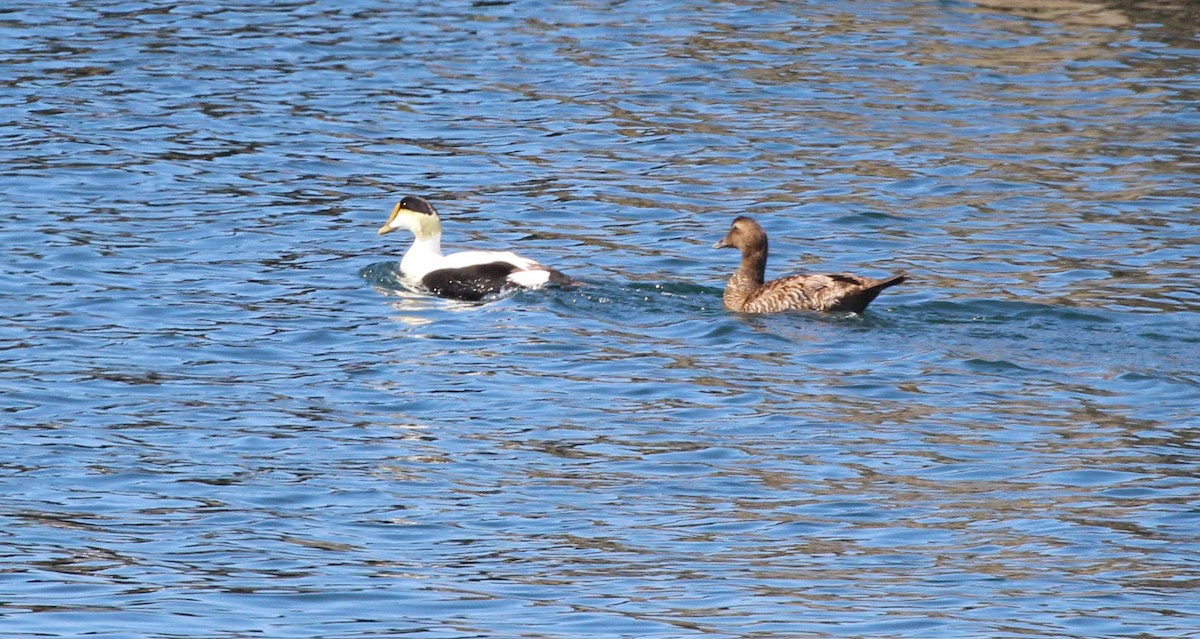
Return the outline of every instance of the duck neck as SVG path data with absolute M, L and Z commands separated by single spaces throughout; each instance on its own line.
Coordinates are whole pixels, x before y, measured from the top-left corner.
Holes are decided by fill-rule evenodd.
M 740 309 L 764 283 L 767 254 L 766 246 L 749 248 L 743 253 L 741 263 L 728 282 L 723 298 L 726 307 L 732 309 Z
M 400 265 L 401 271 L 407 276 L 414 278 L 419 278 L 430 271 L 435 269 L 443 258 L 440 242 L 441 236 L 440 232 L 414 237 L 414 241 L 402 258 Z

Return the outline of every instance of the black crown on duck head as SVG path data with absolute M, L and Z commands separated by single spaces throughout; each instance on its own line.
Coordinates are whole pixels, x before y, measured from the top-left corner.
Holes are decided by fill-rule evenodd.
M 429 202 L 418 196 L 409 195 L 404 197 L 400 203 L 401 208 L 423 214 L 437 216 L 437 212 Z

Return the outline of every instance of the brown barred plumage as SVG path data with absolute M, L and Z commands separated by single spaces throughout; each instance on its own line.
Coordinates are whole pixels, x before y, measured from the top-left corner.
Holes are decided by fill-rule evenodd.
M 714 248 L 732 247 L 741 250 L 742 260 L 740 266 L 730 279 L 723 296 L 724 306 L 731 311 L 754 313 L 768 313 L 792 310 L 838 311 L 861 313 L 883 289 L 903 282 L 907 277 L 902 274 L 881 280 L 848 274 L 828 274 L 794 275 L 764 283 L 768 248 L 767 235 L 760 225 L 751 218 L 742 216 L 735 219 L 727 236 L 715 244 Z

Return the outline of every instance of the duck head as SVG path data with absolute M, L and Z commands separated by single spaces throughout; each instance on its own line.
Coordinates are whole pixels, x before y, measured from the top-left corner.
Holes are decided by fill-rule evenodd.
M 405 197 L 394 207 L 388 221 L 377 231 L 380 236 L 399 229 L 409 229 L 417 239 L 427 239 L 441 234 L 441 226 L 438 214 L 432 205 L 423 198 L 411 195 Z
M 729 231 L 725 237 L 714 244 L 712 248 L 737 248 L 744 254 L 756 251 L 765 251 L 767 247 L 767 237 L 765 232 L 757 222 L 749 217 L 741 216 L 734 220 Z

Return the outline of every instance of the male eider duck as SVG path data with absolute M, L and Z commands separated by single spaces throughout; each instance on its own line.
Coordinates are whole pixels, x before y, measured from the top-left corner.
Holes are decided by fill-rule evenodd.
M 767 235 L 761 226 L 751 218 L 742 216 L 735 219 L 729 232 L 723 239 L 714 244 L 713 248 L 733 247 L 740 250 L 742 257 L 741 265 L 729 280 L 723 296 L 724 307 L 732 311 L 751 313 L 766 313 L 795 310 L 834 311 L 861 313 L 883 289 L 903 282 L 907 278 L 903 274 L 880 280 L 848 274 L 825 274 L 793 275 L 763 283 L 768 252 Z
M 438 214 L 431 204 L 421 197 L 409 195 L 403 198 L 394 208 L 388 220 L 378 231 L 379 236 L 400 229 L 408 229 L 414 234 L 414 241 L 401 260 L 400 267 L 402 275 L 411 282 L 419 285 L 439 296 L 469 301 L 477 301 L 486 297 L 519 288 L 536 289 L 548 284 L 567 285 L 572 281 L 560 272 L 531 260 L 506 251 L 466 251 L 443 255 L 441 248 L 441 223 Z

